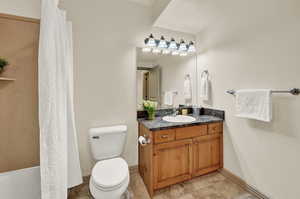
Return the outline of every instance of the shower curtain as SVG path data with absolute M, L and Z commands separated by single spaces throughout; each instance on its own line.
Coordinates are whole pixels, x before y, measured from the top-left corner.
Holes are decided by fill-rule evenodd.
M 42 199 L 67 199 L 67 188 L 82 184 L 82 176 L 80 167 L 75 124 L 74 118 L 73 87 L 73 57 L 72 34 L 72 28 L 71 23 L 66 20 L 66 13 L 58 8 L 58 0 L 41 0 L 41 7 L 40 41 L 39 48 L 39 113 L 40 135 L 40 158 L 41 180 L 41 187 Z

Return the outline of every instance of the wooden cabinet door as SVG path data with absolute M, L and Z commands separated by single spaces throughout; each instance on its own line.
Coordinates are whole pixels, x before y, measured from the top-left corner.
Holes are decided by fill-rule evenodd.
M 214 171 L 220 168 L 221 162 L 221 136 L 219 135 L 207 135 L 209 136 L 204 136 L 197 138 L 196 137 L 193 141 L 193 176 L 197 176 L 202 175 L 209 172 Z
M 176 141 L 168 143 L 160 144 L 154 146 L 154 188 L 157 189 L 181 182 L 190 179 L 192 175 L 192 139 L 186 139 L 188 140 Z
M 211 146 L 210 145 L 211 153 L 211 166 L 216 166 L 220 165 L 221 154 L 220 147 L 220 136 L 216 136 L 218 137 L 213 137 L 211 140 L 210 144 Z

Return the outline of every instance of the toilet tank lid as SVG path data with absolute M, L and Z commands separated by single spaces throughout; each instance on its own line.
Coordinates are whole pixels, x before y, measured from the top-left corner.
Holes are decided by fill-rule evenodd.
M 125 125 L 118 125 L 114 126 L 100 127 L 94 128 L 90 128 L 89 133 L 90 131 L 90 135 L 101 134 L 113 133 L 122 132 L 126 132 L 127 130 L 127 126 Z

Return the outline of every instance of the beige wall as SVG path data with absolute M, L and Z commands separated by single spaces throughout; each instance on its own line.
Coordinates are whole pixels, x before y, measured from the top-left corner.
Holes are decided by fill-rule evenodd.
M 273 94 L 274 122 L 268 123 L 238 118 L 234 116 L 235 97 L 224 93 L 227 89 L 258 88 L 280 88 L 285 89 L 295 87 L 300 87 L 300 53 L 300 18 L 299 1 L 279 1 L 271 7 L 261 8 L 255 16 L 244 14 L 243 18 L 224 21 L 219 27 L 211 23 L 204 32 L 199 33 L 197 38 L 198 48 L 202 51 L 198 57 L 199 74 L 203 69 L 208 69 L 211 75 L 212 87 L 212 101 L 208 103 L 200 103 L 204 105 L 222 109 L 226 111 L 226 116 L 224 140 L 225 154 L 225 168 L 238 175 L 262 192 L 275 199 L 294 199 L 299 198 L 300 160 L 299 156 L 300 148 L 300 97 L 283 94 Z M 270 14 L 269 10 L 279 10 Z
M 40 0 L 0 0 L 0 13 L 4 13 L 9 14 L 21 16 L 33 18 L 40 18 Z
M 68 16 L 73 22 L 75 66 L 75 113 L 78 136 L 81 165 L 84 175 L 90 174 L 93 164 L 88 141 L 88 129 L 92 127 L 109 125 L 122 124 L 128 125 L 128 139 L 124 155 L 130 165 L 135 164 L 137 153 L 135 140 L 137 135 L 136 112 L 136 92 L 135 88 L 136 80 L 136 71 L 135 54 L 136 44 L 143 39 L 150 26 L 150 14 L 147 8 L 134 3 L 113 0 L 109 1 L 100 0 L 87 3 L 83 1 L 64 0 L 62 6 L 68 10 Z
M 0 152 L 1 156 L 0 161 L 0 173 L 20 169 L 32 167 L 39 165 L 39 139 L 38 116 L 38 71 L 37 62 L 39 27 L 39 23 L 30 21 L 19 20 L 5 14 L 0 16 L 0 55 L 9 61 L 9 66 L 1 73 L 1 77 L 15 78 L 17 80 L 8 82 L 0 81 L 0 105 L 1 109 L 0 116 L 0 122 L 1 126 L 0 135 Z
M 75 59 L 75 107 L 81 165 L 84 175 L 89 175 L 94 162 L 91 157 L 88 140 L 88 129 L 92 127 L 119 124 L 124 124 L 128 125 L 128 136 L 126 148 L 124 155 L 129 165 L 137 165 L 137 141 L 136 102 L 136 46 L 142 46 L 144 38 L 152 32 L 157 36 L 164 34 L 168 38 L 174 35 L 177 40 L 182 37 L 187 40 L 193 39 L 192 36 L 161 29 L 151 29 L 152 21 L 151 7 L 143 6 L 125 1 L 112 0 L 108 1 L 101 0 L 88 3 L 84 1 L 63 0 L 62 5 L 68 12 L 68 17 L 73 23 Z

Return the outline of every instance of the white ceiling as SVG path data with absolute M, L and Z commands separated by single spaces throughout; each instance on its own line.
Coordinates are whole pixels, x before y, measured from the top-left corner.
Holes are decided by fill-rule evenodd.
M 177 31 L 190 33 L 194 34 L 198 32 L 200 24 L 207 20 L 208 19 L 204 19 L 201 15 L 205 15 L 204 11 L 208 8 L 203 7 L 203 0 L 172 0 L 169 4 L 157 19 L 154 24 L 155 27 L 161 27 L 172 30 Z
M 247 27 L 249 25 L 258 25 L 262 26 L 266 23 L 272 21 L 278 24 L 281 20 L 283 14 L 285 13 L 292 14 L 292 12 L 299 12 L 300 2 L 299 0 L 172 0 L 169 4 L 157 19 L 154 24 L 154 26 L 170 29 L 175 31 L 188 32 L 186 33 L 196 34 L 212 26 L 224 29 L 233 28 L 239 26 Z

